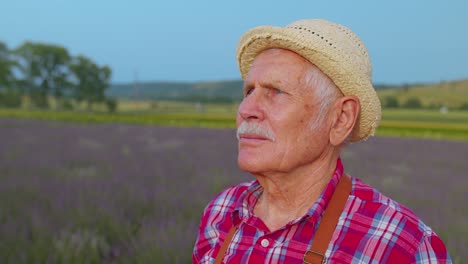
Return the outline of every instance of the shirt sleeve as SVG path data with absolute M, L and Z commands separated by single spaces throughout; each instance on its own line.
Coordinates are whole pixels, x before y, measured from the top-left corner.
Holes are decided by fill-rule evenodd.
M 211 247 L 209 237 L 208 239 L 205 235 L 205 230 L 207 223 L 208 217 L 210 212 L 210 208 L 214 205 L 212 200 L 205 208 L 202 215 L 200 222 L 196 240 L 195 243 L 192 258 L 192 262 L 197 264 L 200 263 L 200 257 Z
M 434 263 L 452 263 L 452 262 L 443 241 L 433 232 L 425 235 L 422 240 L 416 252 L 415 251 L 414 259 L 413 263 L 418 263 L 418 264 L 422 263 L 426 264 L 427 263 L 433 264 Z

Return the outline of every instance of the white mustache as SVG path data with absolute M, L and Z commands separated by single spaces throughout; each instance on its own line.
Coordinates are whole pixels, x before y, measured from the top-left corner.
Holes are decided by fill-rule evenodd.
M 260 124 L 253 122 L 255 123 L 249 123 L 245 121 L 242 121 L 241 125 L 237 128 L 237 138 L 239 141 L 241 133 L 242 134 L 252 134 L 264 137 L 272 141 L 275 141 L 275 136 L 272 130 L 267 127 L 261 126 Z

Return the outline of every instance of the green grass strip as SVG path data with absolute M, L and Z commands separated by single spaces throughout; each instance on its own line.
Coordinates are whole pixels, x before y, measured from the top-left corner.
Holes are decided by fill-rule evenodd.
M 153 114 L 131 113 L 99 113 L 77 112 L 34 111 L 18 110 L 0 109 L 0 118 L 23 118 L 49 120 L 74 122 L 87 124 L 94 123 L 129 123 L 134 124 L 157 125 L 192 127 L 226 128 L 231 128 L 235 127 L 235 118 L 231 116 L 219 115 L 209 114 L 211 115 L 195 114 Z
M 8 109 L 0 109 L 0 118 L 24 118 L 63 121 L 89 124 L 92 123 L 123 123 L 166 126 L 185 127 L 226 128 L 235 128 L 235 116 L 226 114 L 224 115 L 196 113 L 166 114 L 168 113 L 105 113 L 42 111 L 12 110 Z M 462 122 L 433 122 L 425 121 L 417 122 L 413 121 L 383 120 L 377 131 L 377 135 L 387 136 L 410 137 L 461 140 L 468 140 L 468 123 Z

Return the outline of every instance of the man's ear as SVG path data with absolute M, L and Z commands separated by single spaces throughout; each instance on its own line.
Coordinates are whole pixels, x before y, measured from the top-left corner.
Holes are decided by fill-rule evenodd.
M 330 143 L 335 146 L 338 146 L 344 142 L 351 133 L 356 123 L 359 116 L 360 110 L 360 106 L 359 99 L 355 96 L 343 96 L 337 100 L 334 106 L 334 112 L 333 116 L 334 118 L 334 122 L 331 128 L 330 133 Z

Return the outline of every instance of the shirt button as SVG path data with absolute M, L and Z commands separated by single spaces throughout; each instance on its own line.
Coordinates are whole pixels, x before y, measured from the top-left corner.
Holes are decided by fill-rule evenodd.
M 266 239 L 262 239 L 261 242 L 261 246 L 265 247 L 265 248 L 269 246 L 269 242 L 270 243 L 268 239 L 264 238 Z

